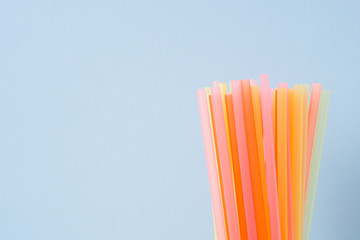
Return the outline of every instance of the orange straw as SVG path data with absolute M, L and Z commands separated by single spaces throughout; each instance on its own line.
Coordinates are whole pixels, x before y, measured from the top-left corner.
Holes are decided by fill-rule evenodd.
M 291 148 L 291 165 L 292 173 L 291 171 L 292 181 L 293 198 L 294 238 L 296 240 L 300 240 L 301 238 L 302 205 L 303 201 L 302 196 L 302 158 L 303 142 L 302 138 L 303 132 L 303 109 L 304 99 L 303 101 L 304 85 L 295 85 L 294 89 L 294 93 L 291 99 L 291 109 L 292 113 L 290 116 L 290 126 Z
M 250 171 L 251 173 L 251 180 L 252 186 L 253 198 L 255 209 L 257 231 L 259 239 L 267 239 L 268 235 L 266 227 L 265 211 L 264 202 L 264 198 L 262 190 L 262 186 L 260 172 L 259 160 L 257 146 L 254 117 L 252 100 L 250 84 L 250 80 L 242 80 L 241 83 L 243 98 L 243 102 L 244 118 L 248 151 Z
M 255 125 L 256 137 L 259 160 L 260 174 L 261 180 L 262 190 L 264 197 L 265 218 L 266 222 L 266 226 L 268 234 L 268 239 L 271 239 L 271 235 L 269 209 L 266 181 L 264 154 L 263 141 L 262 122 L 260 102 L 260 95 L 258 86 L 256 84 L 256 80 L 255 80 L 251 82 L 251 93 L 253 105 L 254 115 L 254 121 Z
M 227 112 L 228 116 L 227 116 L 230 133 L 230 141 L 231 145 L 233 169 L 234 183 L 236 196 L 236 200 L 238 212 L 238 218 L 240 225 L 240 229 L 241 239 L 244 240 L 248 239 L 246 219 L 245 213 L 244 202 L 243 191 L 241 179 L 240 164 L 239 159 L 238 146 L 236 137 L 235 122 L 232 94 L 226 94 L 225 98 L 226 102 Z
M 287 107 L 287 155 L 287 159 L 288 169 L 287 167 L 288 173 L 288 184 L 287 182 L 288 188 L 288 240 L 292 240 L 294 239 L 293 220 L 293 214 L 292 197 L 291 176 L 291 169 L 290 148 L 290 135 L 289 114 L 289 101 L 288 100 Z M 278 85 L 279 89 L 280 87 L 287 88 L 287 100 L 288 99 L 289 92 L 290 90 L 286 82 L 282 82 L 284 83 L 279 83 Z
M 247 142 L 245 128 L 244 119 L 243 104 L 241 87 L 241 83 L 240 79 L 235 81 L 231 81 L 232 94 L 234 111 L 236 136 L 237 140 L 239 156 L 241 177 L 242 186 L 243 186 L 244 203 L 246 218 L 248 234 L 248 239 L 255 240 L 258 238 L 257 235 L 256 222 L 255 217 L 253 197 L 249 163 L 248 158 Z
M 230 160 L 230 154 L 228 150 L 227 139 L 224 117 L 224 114 L 221 96 L 221 91 L 219 87 L 213 87 L 211 90 L 211 95 L 214 113 L 215 126 L 216 138 L 217 136 L 218 149 L 220 161 L 224 192 L 225 198 L 225 202 L 227 213 L 228 224 L 230 237 L 231 240 L 236 240 L 240 239 L 240 237 L 237 208 L 236 207 L 235 198 Z

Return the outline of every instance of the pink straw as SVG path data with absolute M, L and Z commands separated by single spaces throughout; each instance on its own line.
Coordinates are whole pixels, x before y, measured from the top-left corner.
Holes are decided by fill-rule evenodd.
M 246 220 L 247 221 L 248 239 L 255 240 L 257 239 L 257 234 L 254 209 L 253 198 L 251 183 L 250 170 L 249 166 L 247 146 L 244 119 L 242 98 L 241 87 L 241 83 L 240 79 L 235 81 L 231 81 L 232 94 L 233 100 L 234 111 L 237 142 L 239 154 L 240 168 L 241 174 L 241 178 L 243 190 L 244 201 Z
M 213 107 L 216 137 L 218 145 L 218 151 L 220 160 L 221 170 L 221 174 L 223 182 L 223 186 L 225 199 L 225 203 L 228 222 L 230 239 L 233 240 L 240 240 L 240 234 L 235 197 L 230 162 L 226 132 L 224 118 L 224 113 L 222 105 L 221 92 L 219 87 L 213 87 L 211 90 L 211 96 Z
M 219 81 L 214 81 L 213 80 L 212 87 L 218 87 L 219 83 L 220 84 L 222 83 Z
M 271 103 L 271 91 L 269 87 L 269 80 L 267 74 L 260 75 L 261 103 L 263 126 L 264 155 L 265 161 L 266 171 L 267 187 L 269 206 L 270 219 L 271 233 L 271 239 L 280 239 L 280 228 L 279 209 L 277 191 L 276 172 L 275 163 L 274 140 L 271 111 L 272 108 Z
M 214 149 L 214 144 L 213 140 L 210 120 L 208 103 L 206 91 L 205 89 L 198 89 L 197 92 L 198 101 L 200 113 L 200 117 L 203 135 L 205 151 L 209 179 L 211 196 L 213 208 L 215 226 L 217 239 L 226 239 L 226 233 L 224 217 L 221 198 L 220 186 L 217 169 L 216 159 Z

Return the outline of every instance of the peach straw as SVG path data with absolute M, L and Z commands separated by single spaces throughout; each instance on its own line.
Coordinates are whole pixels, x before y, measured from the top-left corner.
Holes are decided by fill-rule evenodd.
M 319 115 L 317 120 L 315 137 L 313 149 L 308 183 L 307 188 L 305 213 L 304 234 L 304 240 L 309 240 L 311 222 L 313 211 L 315 199 L 316 190 L 318 179 L 321 159 L 322 151 L 324 140 L 326 124 L 328 112 L 329 103 L 330 95 L 330 91 L 322 90 L 320 100 Z
M 220 161 L 223 184 L 225 199 L 226 210 L 228 222 L 229 231 L 230 239 L 240 239 L 239 225 L 237 217 L 237 210 L 235 202 L 235 198 L 233 186 L 232 173 L 231 169 L 229 153 L 227 143 L 227 138 L 225 125 L 224 118 L 224 113 L 222 103 L 221 95 L 221 91 L 219 87 L 213 87 L 211 90 L 211 96 L 213 107 L 215 124 L 215 128 L 216 136 L 218 144 L 218 149 Z
M 271 91 L 269 87 L 269 82 L 268 75 L 263 75 L 263 73 L 260 77 L 261 99 L 260 97 L 261 103 L 262 118 L 263 128 L 263 142 L 264 152 L 266 180 L 267 191 L 268 195 L 269 210 L 271 233 L 271 240 L 280 239 L 280 225 L 279 210 L 277 190 L 276 172 L 275 163 L 274 140 L 273 134 L 272 117 L 271 95 Z
M 250 80 L 242 80 L 241 82 L 243 102 L 244 118 L 246 136 L 247 142 L 249 161 L 251 179 L 254 205 L 257 230 L 258 235 L 259 239 L 268 239 L 268 234 L 266 228 L 266 223 L 264 203 L 264 198 L 262 190 L 262 186 L 260 172 L 259 159 L 258 155 L 256 138 L 254 118 L 252 99 L 251 95 Z
M 305 199 L 305 187 L 306 179 L 305 181 L 306 173 L 306 164 L 307 144 L 307 140 L 308 124 L 308 120 L 309 100 L 309 86 L 308 84 L 304 84 L 304 107 L 303 112 L 304 120 L 303 143 L 303 154 L 302 156 L 303 160 L 302 165 L 303 163 L 303 199 Z
M 225 198 L 224 194 L 223 183 L 221 175 L 220 159 L 219 156 L 217 142 L 215 130 L 215 124 L 213 115 L 214 115 L 212 104 L 211 95 L 211 88 L 209 87 L 205 87 L 207 96 L 209 112 L 210 120 L 211 132 L 212 130 L 213 143 L 217 167 L 218 179 L 220 185 L 220 189 L 222 204 L 222 208 L 224 217 L 226 234 L 228 240 L 230 238 L 228 225 L 226 209 L 225 202 Z
M 302 186 L 301 207 L 301 220 L 300 224 L 301 239 L 302 239 L 304 218 L 305 204 L 305 194 L 306 190 L 305 186 L 306 182 L 306 162 L 307 142 L 308 121 L 308 117 L 309 97 L 309 85 L 307 84 L 303 84 L 304 88 L 303 97 L 303 137 L 302 162 Z
M 214 143 L 217 163 L 217 167 L 218 175 L 220 186 L 221 195 L 222 203 L 224 218 L 225 223 L 225 227 L 227 239 L 230 239 L 228 223 L 227 215 L 226 210 L 225 197 L 221 170 L 221 166 L 220 161 L 218 147 L 217 139 L 215 129 L 215 124 L 213 107 L 211 95 L 211 88 L 209 88 L 210 92 L 208 95 L 209 106 L 211 115 L 211 123 L 212 129 L 213 141 Z
M 288 181 L 287 177 L 288 177 L 287 169 L 288 171 L 287 160 L 287 143 L 288 145 L 287 136 L 287 88 L 277 88 L 277 103 L 276 107 L 277 115 L 277 126 L 276 124 L 277 132 L 277 146 L 276 150 L 277 152 L 278 186 L 279 209 L 280 213 L 280 219 L 281 233 L 282 239 L 287 239 L 288 235 L 288 191 L 288 187 L 287 185 Z
M 295 213 L 297 213 L 296 208 L 297 204 L 296 206 L 297 201 L 296 198 L 298 193 L 297 190 L 298 190 L 296 186 L 297 186 L 299 180 L 299 176 L 298 175 L 299 171 L 295 171 L 298 169 L 298 162 L 297 162 L 295 157 L 296 153 L 295 148 L 296 146 L 294 141 L 296 140 L 296 134 L 295 129 L 296 131 L 295 122 L 295 90 L 293 89 L 289 89 L 288 95 L 289 113 L 289 119 L 290 141 L 290 155 L 291 179 L 289 179 L 290 183 L 291 183 L 292 195 L 292 203 L 293 211 L 292 209 L 293 218 L 292 223 L 293 221 L 293 239 L 295 239 Z
M 247 142 L 246 137 L 244 120 L 243 103 L 242 98 L 241 83 L 240 79 L 235 81 L 231 81 L 232 94 L 234 110 L 236 135 L 238 147 L 240 165 L 241 179 L 243 189 L 244 201 L 244 205 L 246 217 L 248 235 L 248 239 L 255 240 L 258 238 L 257 233 L 255 215 L 254 209 L 253 196 L 251 183 L 250 170 L 248 158 Z
M 318 112 L 320 97 L 322 85 L 317 83 L 313 83 L 312 86 L 310 102 L 308 113 L 308 123 L 307 142 L 306 163 L 305 189 L 307 189 L 308 178 L 309 174 L 311 156 L 313 147 L 314 138 L 316 122 Z
M 276 108 L 276 91 L 275 89 L 271 89 L 271 98 L 272 110 L 271 114 L 272 118 L 272 124 L 274 136 L 273 135 L 274 139 L 274 140 L 276 139 L 275 134 L 276 136 L 276 110 L 275 112 Z M 275 141 L 274 141 L 275 144 L 276 141 Z
M 230 142 L 233 160 L 233 165 L 232 167 L 234 179 L 234 183 L 238 213 L 238 218 L 240 225 L 240 230 L 241 240 L 246 240 L 248 239 L 246 219 L 244 204 L 243 190 L 242 186 L 241 177 L 239 157 L 238 146 L 236 137 L 235 122 L 234 110 L 233 103 L 232 94 L 226 94 L 225 98 L 226 102 L 227 111 L 228 117 L 227 116 L 230 133 Z
M 280 88 L 286 88 L 287 90 L 287 150 L 287 159 L 288 169 L 287 167 L 288 175 L 288 184 L 287 182 L 288 188 L 288 236 L 288 240 L 294 240 L 293 217 L 292 194 L 291 179 L 291 169 L 290 148 L 290 136 L 289 115 L 289 104 L 288 97 L 290 89 L 289 89 L 287 84 L 288 83 L 284 82 L 283 83 L 279 83 L 278 86 Z
M 304 152 L 304 149 L 306 145 L 306 143 L 304 140 L 306 135 L 304 134 L 306 133 L 305 128 L 307 125 L 305 121 L 305 105 L 306 89 L 306 85 L 304 84 L 300 84 L 300 110 L 299 108 L 300 114 L 300 130 L 299 128 L 300 134 L 300 141 L 301 145 L 299 147 L 300 156 L 299 156 L 301 168 L 300 186 L 299 187 L 301 192 L 300 193 L 300 201 L 299 199 L 300 207 L 300 217 L 298 225 L 298 239 L 302 239 L 303 231 L 304 200 L 303 200 L 304 195 L 305 173 L 305 158 L 306 152 Z M 307 117 L 306 120 L 307 122 Z
M 211 123 L 209 114 L 209 110 L 207 98 L 206 91 L 205 89 L 197 90 L 197 94 L 200 113 L 200 117 L 203 135 L 205 151 L 206 158 L 209 178 L 211 196 L 213 208 L 214 222 L 215 227 L 216 231 L 216 238 L 220 240 L 222 239 L 226 239 L 226 234 L 224 217 L 220 189 L 220 185 L 218 176 L 216 160 L 214 150 L 214 146 L 211 128 Z
M 233 169 L 232 157 L 232 153 L 230 141 L 230 135 L 228 121 L 228 117 L 226 104 L 225 97 L 227 90 L 227 85 L 224 83 L 219 83 L 218 86 L 220 87 L 222 104 L 224 119 L 225 125 L 226 135 L 228 150 L 229 154 L 230 164 L 231 169 Z M 232 173 L 232 178 L 234 178 L 233 173 L 233 171 L 231 171 Z
M 226 134 L 227 144 L 229 156 L 230 165 L 232 181 L 234 185 L 233 188 L 235 198 L 235 202 L 237 202 L 236 187 L 235 189 L 234 174 L 233 163 L 232 148 L 230 140 L 230 134 L 228 118 L 227 109 L 225 98 L 225 97 L 227 90 L 227 84 L 225 83 L 218 83 L 218 87 L 220 88 L 223 113 L 225 125 Z M 238 225 L 239 232 L 240 230 L 240 224 L 238 215 L 238 211 L 237 213 L 237 217 L 239 226 Z M 217 83 L 216 81 L 215 84 Z
M 275 149 L 277 148 L 276 133 L 277 135 L 276 126 L 276 116 L 277 118 L 276 109 L 276 103 L 277 93 L 276 89 L 271 89 L 271 93 L 272 111 L 272 121 L 273 131 L 274 143 L 274 147 Z M 278 182 L 277 175 L 277 151 L 275 150 L 275 164 L 276 174 L 276 179 Z
M 290 105 L 290 126 L 291 148 L 291 170 L 293 198 L 293 209 L 294 239 L 299 240 L 301 239 L 302 201 L 303 203 L 302 196 L 302 167 L 303 139 L 302 141 L 303 133 L 303 101 L 304 85 L 295 85 L 293 94 L 289 95 Z
M 268 233 L 268 239 L 271 239 L 271 233 L 269 212 L 268 195 L 267 197 L 266 180 L 265 166 L 264 155 L 263 142 L 262 123 L 261 112 L 260 101 L 260 97 L 259 88 L 256 83 L 256 80 L 252 80 L 250 81 L 251 85 L 251 93 L 253 105 L 254 117 L 255 128 L 258 154 L 259 158 L 259 162 L 261 182 L 262 190 L 264 198 L 264 205 L 266 224 L 266 228 Z

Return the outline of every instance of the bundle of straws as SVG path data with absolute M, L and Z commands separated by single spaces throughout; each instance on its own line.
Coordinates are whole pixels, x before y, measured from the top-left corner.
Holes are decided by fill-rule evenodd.
M 270 89 L 268 74 L 261 74 L 260 79 L 260 90 L 255 80 L 235 80 L 230 83 L 231 91 L 227 94 L 227 87 L 225 83 L 214 82 L 212 88 L 206 87 L 197 91 L 200 114 L 213 210 L 215 238 L 219 240 L 256 239 L 264 240 L 268 239 L 277 240 L 281 239 L 298 240 L 309 238 L 310 228 L 318 177 L 329 103 L 330 92 L 321 88 L 321 84 L 313 83 L 310 96 L 309 85 L 304 84 L 294 85 L 293 89 L 289 88 L 286 83 L 279 83 L 277 89 Z

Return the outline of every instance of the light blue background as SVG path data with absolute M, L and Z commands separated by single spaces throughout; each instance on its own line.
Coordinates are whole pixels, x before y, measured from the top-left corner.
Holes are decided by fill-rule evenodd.
M 360 33 L 359 3 L 343 1 L 315 1 L 292 3 L 254 3 L 250 1 L 99 1 L 12 1 L 0 1 L 0 240 L 151 239 L 213 239 L 211 200 L 195 89 L 211 84 L 214 80 L 226 81 L 244 78 L 258 78 L 259 73 L 269 73 L 272 87 L 284 80 L 291 84 L 319 82 L 332 91 L 327 129 L 310 239 L 358 239 L 360 235 L 359 226 L 359 155 L 359 81 Z

